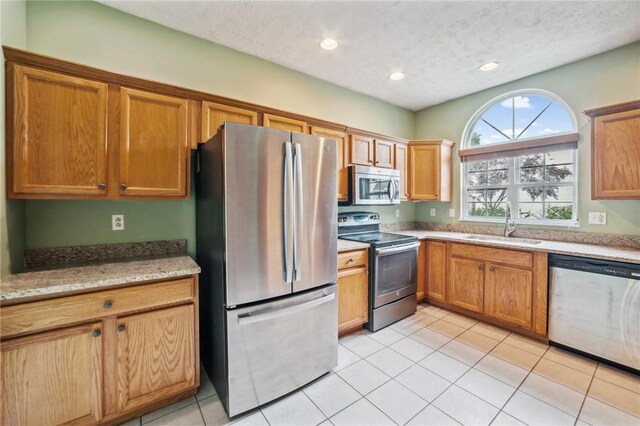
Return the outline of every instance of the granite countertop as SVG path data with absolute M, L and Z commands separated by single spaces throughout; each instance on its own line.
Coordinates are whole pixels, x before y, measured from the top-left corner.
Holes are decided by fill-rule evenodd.
M 512 237 L 507 239 L 499 236 L 478 235 L 483 239 L 469 238 L 469 234 L 452 232 L 421 230 L 402 230 L 394 233 L 418 237 L 420 239 L 435 239 L 451 241 L 497 247 L 528 250 L 587 257 L 593 258 L 606 259 L 616 261 L 640 264 L 640 250 L 628 248 L 577 243 L 540 240 L 542 242 L 538 244 L 527 243 L 528 239 Z
M 200 268 L 188 255 L 172 255 L 130 259 L 80 266 L 68 267 L 9 275 L 0 284 L 0 301 L 10 301 L 14 302 L 18 299 L 27 299 L 46 296 L 62 296 L 66 293 L 87 289 L 106 289 L 111 286 L 153 280 L 192 275 L 200 272 Z
M 346 240 L 338 238 L 337 249 L 338 247 L 338 252 L 352 250 L 361 249 L 365 249 L 370 247 L 369 243 L 365 243 L 359 242 Z

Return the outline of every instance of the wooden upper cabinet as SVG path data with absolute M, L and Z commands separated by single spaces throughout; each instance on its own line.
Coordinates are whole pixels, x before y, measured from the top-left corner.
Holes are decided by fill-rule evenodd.
M 636 101 L 585 111 L 585 114 L 591 117 L 591 147 L 592 199 L 640 199 L 640 101 Z
M 452 257 L 450 260 L 450 271 L 447 292 L 448 303 L 479 313 L 483 313 L 484 295 L 484 263 L 477 261 Z
M 407 201 L 409 196 L 407 183 L 408 169 L 408 146 L 404 144 L 400 143 L 395 143 L 395 164 L 394 168 L 400 172 L 400 188 L 399 192 L 401 201 Z
M 185 99 L 126 88 L 121 88 L 120 178 L 119 187 L 120 195 L 140 197 L 188 197 L 189 166 L 190 162 L 190 146 L 187 129 L 188 117 L 188 101 Z
M 518 325 L 527 328 L 532 328 L 532 306 L 533 284 L 533 272 L 529 270 L 491 264 L 487 264 L 488 269 L 485 292 L 485 314 L 496 319 Z
M 374 165 L 374 139 L 363 135 L 351 134 L 350 137 L 350 163 L 359 165 L 372 166 Z
M 444 302 L 446 301 L 446 272 L 447 250 L 447 244 L 444 242 L 430 241 L 426 241 L 426 249 L 425 254 L 427 265 L 426 295 L 429 299 Z
M 158 310 L 120 318 L 117 321 L 117 367 L 118 410 L 123 411 L 146 405 L 150 402 L 176 394 L 196 385 L 194 304 L 189 304 L 176 307 Z
M 94 424 L 99 422 L 102 417 L 102 378 L 103 368 L 102 335 L 99 322 L 81 326 L 42 333 L 31 336 L 4 341 L 1 346 L 0 353 L 1 374 L 0 387 L 2 417 L 0 423 L 6 425 L 47 425 L 70 424 Z
M 201 134 L 203 143 L 207 141 L 216 134 L 220 126 L 226 121 L 231 122 L 252 125 L 257 125 L 258 121 L 257 112 L 249 110 L 207 101 L 203 101 L 201 106 L 202 116 L 202 125 Z
M 411 141 L 409 147 L 409 198 L 413 200 L 434 201 L 451 201 L 452 193 L 452 150 L 453 142 L 442 140 L 425 140 L 423 141 Z
M 348 153 L 347 149 L 348 145 L 348 137 L 347 133 L 341 131 L 312 126 L 311 129 L 311 134 L 319 137 L 336 140 L 337 144 L 337 195 L 338 201 L 344 201 L 348 199 Z
M 66 75 L 8 63 L 7 84 L 7 165 L 8 198 L 53 198 L 57 195 L 86 196 L 99 196 L 107 194 L 107 106 L 108 88 L 106 84 Z
M 374 143 L 375 159 L 375 167 L 394 168 L 395 143 L 379 139 L 375 139 Z
M 270 114 L 263 114 L 263 126 L 266 127 L 273 128 L 295 132 L 302 133 L 309 133 L 307 123 L 304 121 L 274 115 Z

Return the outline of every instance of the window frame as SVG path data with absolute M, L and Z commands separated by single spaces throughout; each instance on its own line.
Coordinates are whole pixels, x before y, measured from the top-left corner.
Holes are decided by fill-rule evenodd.
M 460 214 L 459 221 L 468 222 L 505 223 L 505 217 L 473 216 L 469 214 L 468 191 L 498 188 L 506 188 L 507 195 L 506 200 L 512 203 L 512 218 L 516 224 L 523 225 L 563 227 L 579 227 L 578 216 L 578 149 L 573 149 L 573 173 L 571 182 L 552 182 L 553 186 L 572 187 L 572 219 L 524 219 L 519 217 L 519 207 L 518 192 L 521 187 L 534 186 L 545 186 L 551 182 L 546 181 L 535 183 L 518 183 L 520 156 L 511 157 L 507 156 L 502 157 L 496 152 L 495 159 L 506 158 L 508 165 L 508 179 L 506 184 L 492 185 L 469 186 L 467 169 L 469 161 L 460 161 Z M 483 147 L 501 146 L 529 140 L 544 139 L 568 134 L 577 133 L 577 118 L 566 102 L 558 96 L 550 92 L 539 89 L 522 89 L 505 93 L 488 101 L 471 116 L 464 129 L 460 146 L 464 149 L 472 148 L 469 144 L 471 133 L 476 123 L 488 109 L 498 103 L 516 96 L 537 95 L 546 97 L 560 104 L 567 112 L 572 122 L 572 131 L 554 133 L 543 137 L 538 136 L 491 144 Z M 544 150 L 545 155 L 550 151 Z M 543 198 L 543 207 L 545 202 Z

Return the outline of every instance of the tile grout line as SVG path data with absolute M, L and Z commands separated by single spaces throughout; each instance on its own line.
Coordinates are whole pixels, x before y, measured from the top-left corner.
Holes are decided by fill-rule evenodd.
M 579 420 L 583 410 L 586 399 L 588 395 L 594 379 L 595 378 L 595 374 L 600 363 L 598 362 L 595 369 L 590 381 L 589 386 L 588 386 L 583 399 L 582 403 L 578 412 L 578 414 L 574 423 L 574 426 L 576 425 Z

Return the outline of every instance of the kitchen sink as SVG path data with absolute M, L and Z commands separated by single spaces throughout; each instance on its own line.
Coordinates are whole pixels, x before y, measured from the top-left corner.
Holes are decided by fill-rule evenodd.
M 499 236 L 483 235 L 479 235 L 471 234 L 466 236 L 466 238 L 471 239 L 483 241 L 496 241 L 511 242 L 515 243 L 536 245 L 542 243 L 542 240 L 537 240 L 521 238 L 507 237 Z

